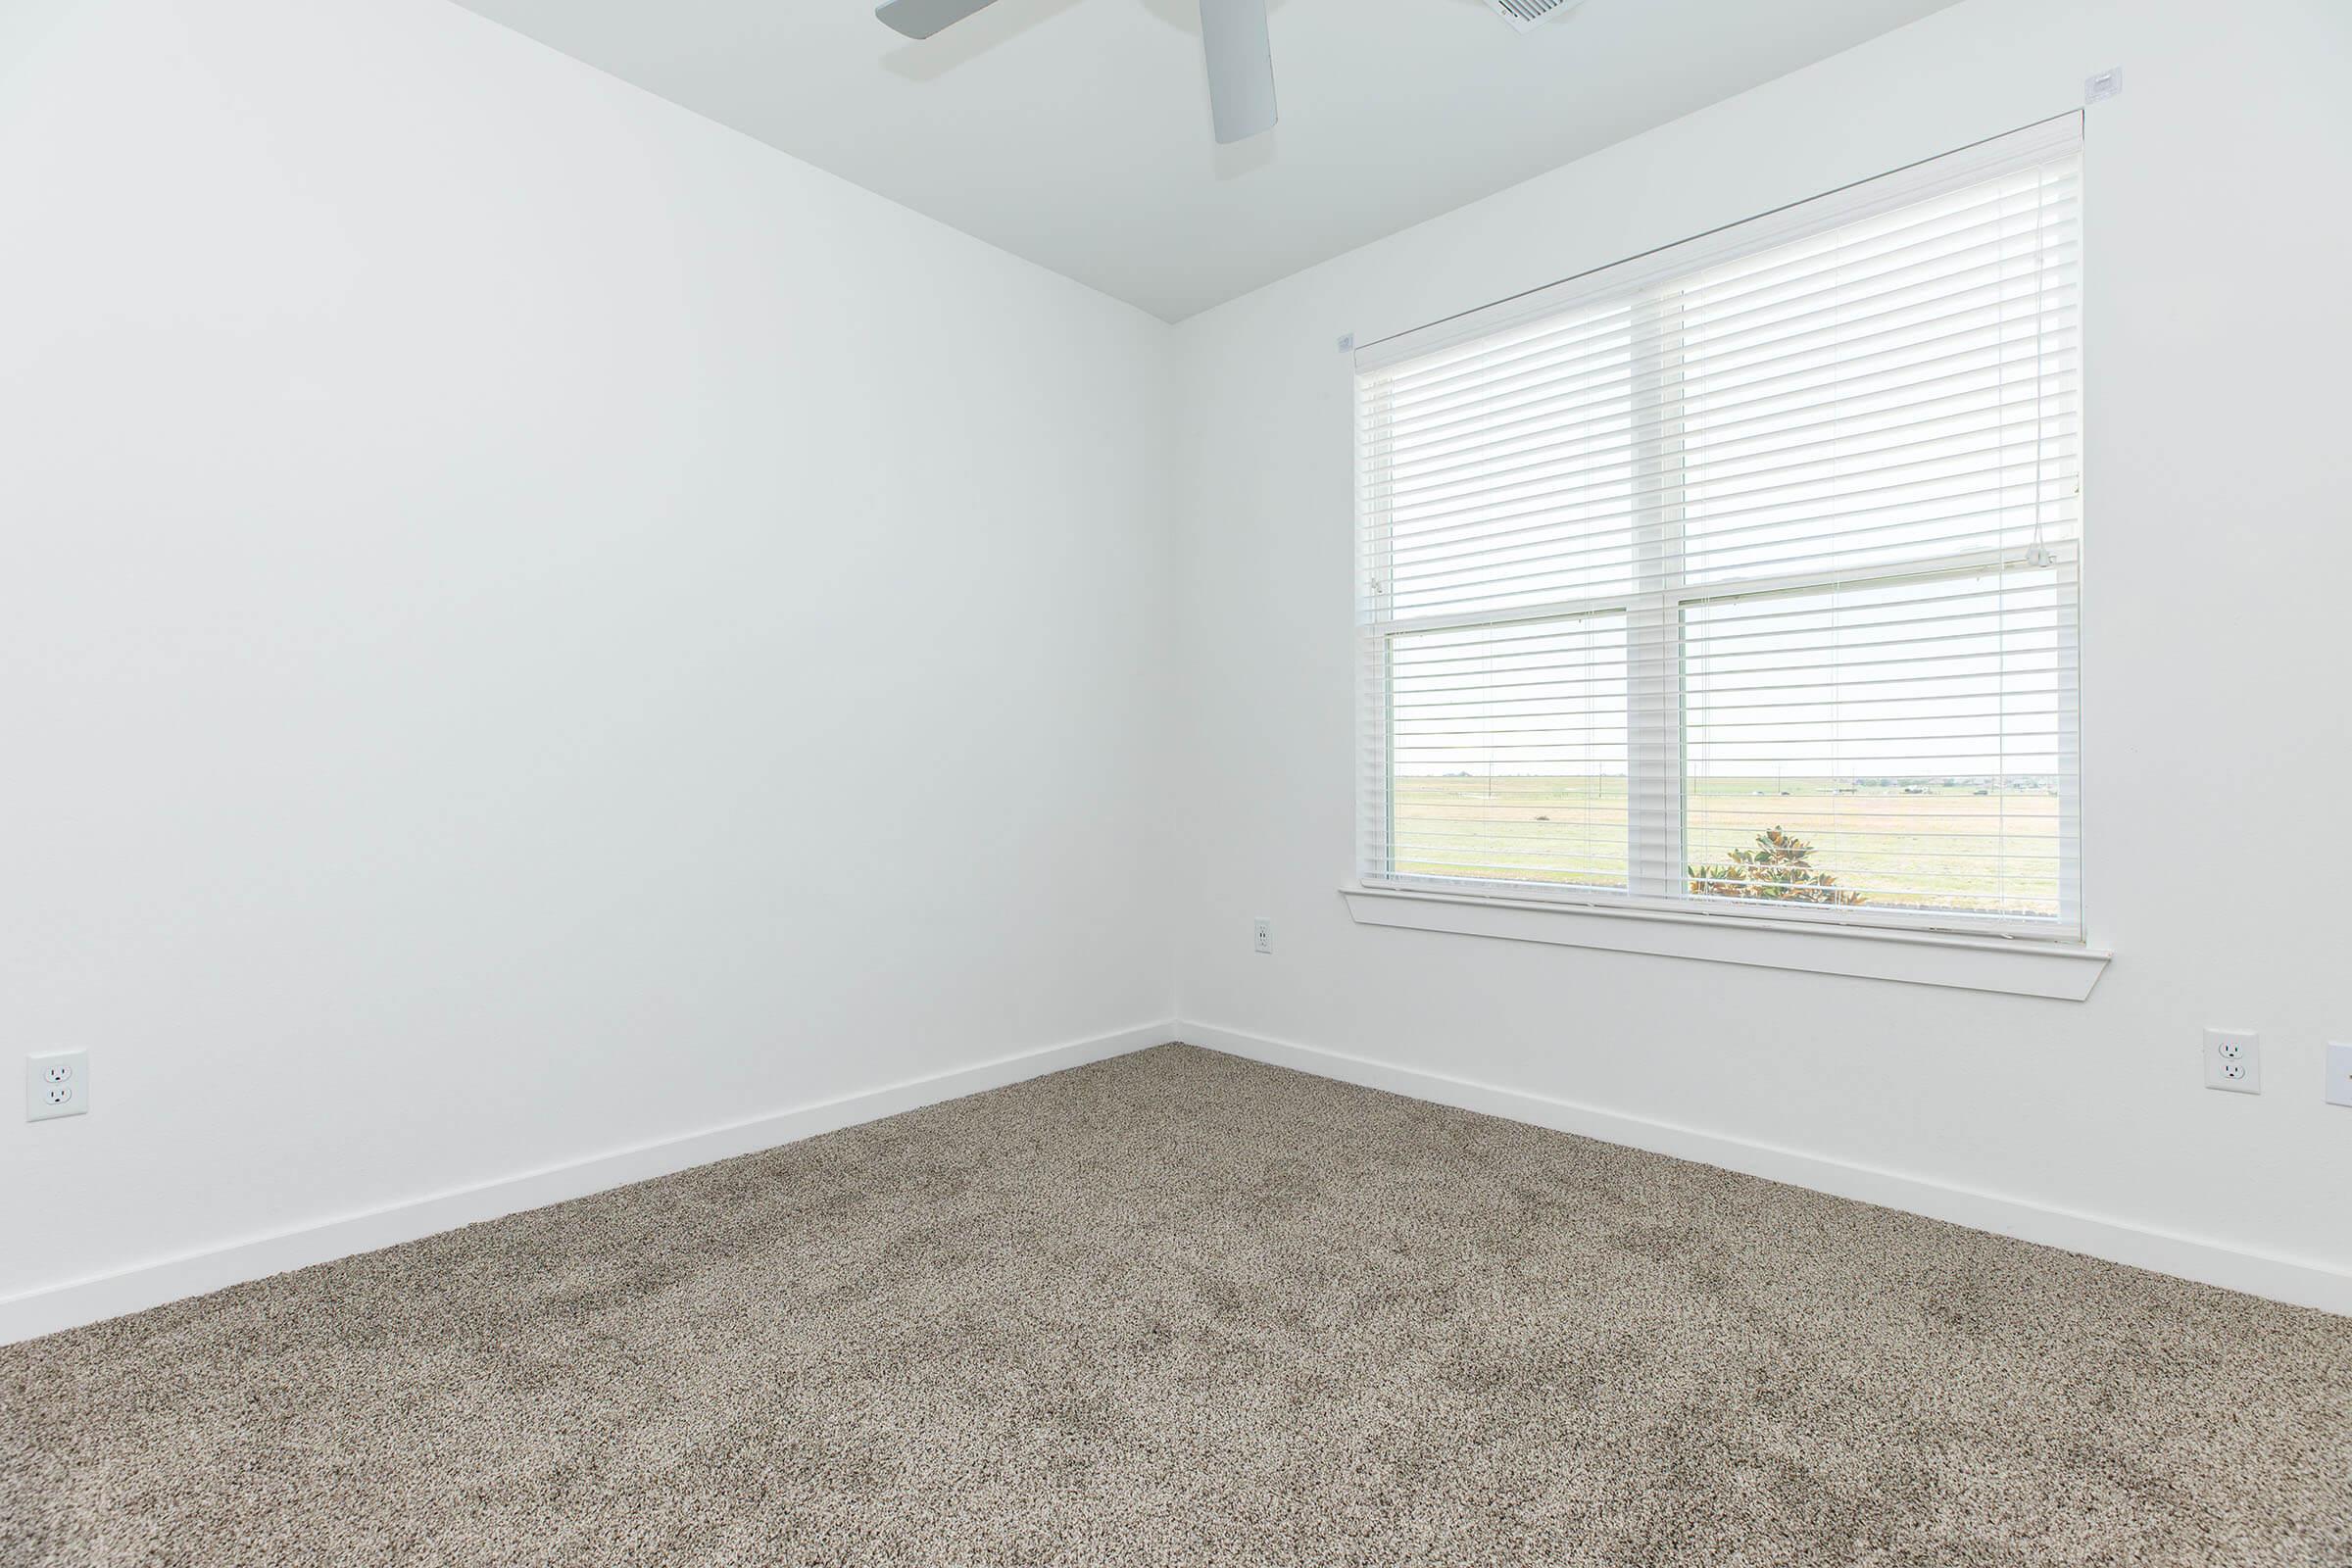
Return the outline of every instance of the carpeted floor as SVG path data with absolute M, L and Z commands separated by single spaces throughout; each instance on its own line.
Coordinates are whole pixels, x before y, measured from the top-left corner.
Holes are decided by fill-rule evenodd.
M 274 1565 L 593 1564 L 1743 1565 L 2352 1564 L 2352 1323 L 1751 1179 L 1172 1046 L 0 1351 L 0 1563 Z

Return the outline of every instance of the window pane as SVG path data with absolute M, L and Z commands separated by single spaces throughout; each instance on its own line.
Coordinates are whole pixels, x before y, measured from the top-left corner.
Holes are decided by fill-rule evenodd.
M 1527 881 L 1623 889 L 1627 880 L 1627 665 L 1624 616 L 1611 614 L 1559 621 L 1398 635 L 1389 639 L 1391 864 L 1398 875 L 1474 880 Z
M 2073 730 L 2071 564 L 2045 569 L 1809 591 L 1690 607 L 1685 615 L 1686 843 L 1695 892 L 1708 896 L 2057 919 L 2061 911 L 2061 861 L 2073 849 L 2060 792 Z
M 2079 514 L 2078 250 L 2073 231 L 2079 173 L 2071 164 L 2032 170 L 1743 260 L 1690 282 L 1684 292 L 1683 477 L 1688 580 L 1694 583 L 1838 572 L 2074 538 Z
M 1622 307 L 1547 322 L 1490 340 L 1474 351 L 1442 357 L 1383 381 L 1368 395 L 1367 508 L 1378 519 L 1385 614 L 1396 618 L 1522 609 L 1622 591 L 1631 580 L 1632 548 L 1626 525 L 1633 490 L 1631 309 Z

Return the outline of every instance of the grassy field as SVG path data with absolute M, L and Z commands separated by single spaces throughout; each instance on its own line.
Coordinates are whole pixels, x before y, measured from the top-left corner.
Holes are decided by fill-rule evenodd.
M 1695 781 L 1687 805 L 1688 860 L 1719 864 L 1733 848 L 1752 848 L 1757 834 L 1778 826 L 1815 846 L 1811 863 L 1873 905 L 2042 916 L 2057 914 L 2059 803 L 2053 791 L 1919 779 L 1908 785 L 1856 785 L 1824 779 L 1710 778 Z M 1398 872 L 1622 887 L 1627 877 L 1627 782 L 1621 777 L 1452 777 L 1399 778 L 1396 802 L 1396 865 Z

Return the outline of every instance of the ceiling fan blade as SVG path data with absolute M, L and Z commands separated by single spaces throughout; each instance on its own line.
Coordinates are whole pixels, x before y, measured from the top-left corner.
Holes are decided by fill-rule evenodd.
M 1278 117 L 1265 0 L 1200 0 L 1215 138 L 1220 144 L 1241 141 L 1273 128 Z
M 919 39 L 927 38 L 986 7 L 993 0 L 885 0 L 875 11 L 876 18 L 907 37 Z

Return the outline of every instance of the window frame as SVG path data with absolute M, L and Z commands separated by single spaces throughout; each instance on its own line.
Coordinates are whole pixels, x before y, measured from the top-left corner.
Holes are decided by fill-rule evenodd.
M 1358 861 L 1352 893 L 1705 922 L 1802 933 L 2004 943 L 2062 950 L 2104 963 L 2107 955 L 2087 947 L 2082 865 L 2082 535 L 2018 547 L 1951 551 L 1863 566 L 1821 566 L 1771 575 L 1688 581 L 1681 572 L 1686 408 L 1680 392 L 1685 344 L 1681 301 L 1687 285 L 1727 261 L 1863 221 L 2029 165 L 2059 147 L 2081 154 L 2081 117 L 2068 116 L 1587 275 L 1597 280 L 1630 269 L 1633 278 L 1609 287 L 1575 279 L 1394 339 L 1373 364 L 1388 366 L 1585 307 L 1620 302 L 1631 311 L 1632 341 L 1642 345 L 1629 382 L 1636 436 L 1635 581 L 1626 590 L 1497 609 L 1398 615 L 1389 612 L 1392 525 L 1368 482 L 1362 435 L 1356 437 L 1359 736 Z M 1690 890 L 1689 614 L 1705 605 L 1877 587 L 1965 581 L 2010 571 L 2049 572 L 2061 593 L 2055 635 L 2060 703 L 2057 914 L 2054 918 L 1878 905 L 1855 907 L 1692 894 Z M 1603 615 L 1623 616 L 1626 643 L 1627 876 L 1623 890 L 1582 884 L 1437 875 L 1396 870 L 1395 646 L 1400 636 L 1490 627 L 1567 626 Z M 1359 349 L 1354 379 L 1356 430 L 1366 431 L 1375 386 Z M 1371 920 L 1352 898 L 1350 907 L 1365 924 L 1414 923 L 1385 916 Z M 1430 333 L 1444 338 L 1425 347 L 1403 347 Z

